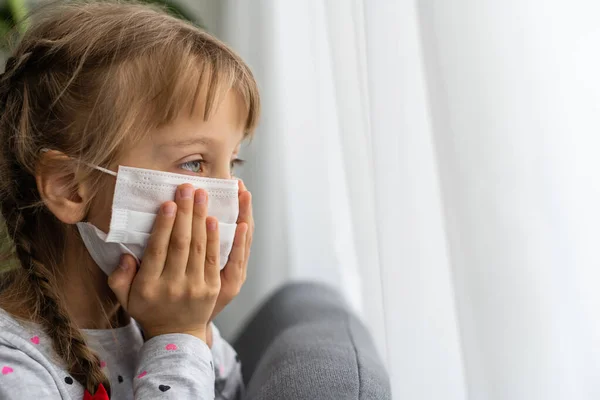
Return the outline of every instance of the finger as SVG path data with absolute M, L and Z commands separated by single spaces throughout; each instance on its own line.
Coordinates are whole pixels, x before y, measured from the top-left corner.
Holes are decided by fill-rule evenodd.
M 145 278 L 149 278 L 154 279 L 160 277 L 163 271 L 167 256 L 167 252 L 174 223 L 177 210 L 177 205 L 173 202 L 166 202 L 161 207 L 154 223 L 153 229 L 143 255 L 143 260 L 138 273 Z
M 250 234 L 248 238 L 247 236 L 247 243 L 248 241 L 250 245 L 251 244 L 254 231 L 255 227 L 255 222 L 253 214 L 253 209 L 252 196 L 251 192 L 248 192 L 248 198 L 249 210 L 248 214 L 249 214 L 247 222 L 248 222 L 249 226 L 249 232 Z
M 210 284 L 216 284 L 220 278 L 219 274 L 220 268 L 220 246 L 218 224 L 217 218 L 211 217 L 207 217 L 206 222 L 207 236 L 205 264 L 204 268 L 205 270 L 205 281 Z
M 249 232 L 252 234 L 254 226 L 253 212 L 252 205 L 252 196 L 250 192 L 246 189 L 245 185 L 241 179 L 238 180 L 239 190 L 239 207 L 240 211 L 238 217 L 237 223 L 244 222 L 248 223 L 249 228 Z
M 171 235 L 165 266 L 162 275 L 169 279 L 180 277 L 185 274 L 189 253 L 191 240 L 192 218 L 194 202 L 194 187 L 189 184 L 185 184 L 178 187 L 175 197 L 177 205 L 177 213 Z
M 134 278 L 136 274 L 136 261 L 134 257 L 128 254 L 126 254 L 121 257 L 119 265 L 108 278 L 108 284 L 115 295 L 120 304 L 127 310 L 129 295 Z
M 248 191 L 240 193 L 239 200 L 239 214 L 237 222 L 238 224 L 243 222 L 248 224 L 248 229 L 250 236 L 253 234 L 254 222 L 252 204 L 252 194 Z M 247 240 L 249 239 L 247 236 Z
M 222 277 L 222 290 L 224 290 L 226 286 L 231 287 L 232 295 L 236 295 L 243 282 L 243 271 L 245 263 L 246 237 L 248 230 L 248 225 L 245 223 L 240 223 L 237 226 L 231 251 L 226 265 L 221 273 Z
M 206 255 L 207 235 L 206 225 L 207 209 L 207 205 L 208 197 L 206 191 L 199 189 L 194 193 L 194 203 L 192 225 L 192 232 L 190 252 L 187 266 L 186 275 L 195 280 L 204 280 L 204 264 Z
M 244 180 L 238 179 L 238 185 L 240 194 L 241 193 L 247 191 L 247 189 L 243 181 Z
M 245 222 L 248 226 L 247 234 L 245 236 L 245 253 L 244 251 L 245 259 L 244 264 L 242 281 L 246 280 L 247 267 L 251 249 L 253 237 L 254 229 L 254 222 L 252 204 L 252 197 L 251 192 L 247 191 L 240 194 L 240 218 L 238 223 Z
M 248 190 L 243 192 L 240 192 L 239 197 L 239 206 L 238 223 L 243 222 L 247 223 L 250 218 L 252 218 L 251 199 L 251 194 Z

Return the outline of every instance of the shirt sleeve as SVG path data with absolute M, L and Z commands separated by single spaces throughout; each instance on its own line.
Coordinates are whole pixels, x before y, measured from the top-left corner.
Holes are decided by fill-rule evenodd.
M 223 339 L 215 325 L 212 325 L 213 335 L 212 353 L 214 362 L 215 386 L 215 397 L 219 400 L 240 400 L 244 393 L 244 386 L 240 360 L 236 352 L 228 342 Z
M 157 336 L 145 342 L 141 349 L 139 363 L 133 382 L 134 398 L 147 400 L 160 399 L 194 400 L 215 399 L 215 383 L 214 366 L 211 351 L 205 342 L 193 336 L 185 334 L 167 334 Z
M 0 345 L 0 399 L 7 400 L 32 399 L 61 399 L 62 396 L 56 383 L 49 371 L 41 364 L 20 350 L 10 347 Z

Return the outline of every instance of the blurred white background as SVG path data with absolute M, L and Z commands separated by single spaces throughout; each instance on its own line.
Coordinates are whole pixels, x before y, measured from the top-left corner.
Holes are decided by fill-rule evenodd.
M 253 193 L 257 230 L 247 285 L 218 321 L 225 335 L 233 337 L 258 304 L 276 287 L 289 280 L 316 279 L 337 286 L 370 327 L 391 376 L 394 399 L 550 400 L 600 399 L 600 178 L 600 3 L 596 0 L 424 0 L 420 1 L 390 0 L 188 0 L 208 29 L 233 46 L 253 67 L 262 90 L 264 112 L 260 129 L 244 156 L 250 161 L 241 174 Z

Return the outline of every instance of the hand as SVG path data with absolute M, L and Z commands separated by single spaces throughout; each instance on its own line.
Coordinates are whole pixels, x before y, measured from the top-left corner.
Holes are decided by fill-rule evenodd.
M 253 236 L 254 228 L 254 222 L 252 208 L 252 197 L 250 192 L 246 188 L 242 180 L 239 180 L 239 205 L 240 209 L 234 241 L 227 263 L 221 272 L 221 289 L 210 321 L 219 313 L 238 295 L 242 286 L 246 279 L 247 268 Z
M 120 266 L 107 280 L 118 300 L 128 313 L 141 324 L 147 339 L 163 334 L 172 333 L 187 333 L 195 336 L 207 342 L 206 331 L 220 288 L 219 261 L 219 244 L 218 221 L 213 217 L 207 217 L 207 207 L 208 197 L 205 191 L 201 189 L 194 191 L 193 185 L 185 184 L 178 188 L 175 202 L 167 202 L 163 204 L 156 219 L 140 268 L 136 273 L 135 260 L 129 255 L 123 257 Z

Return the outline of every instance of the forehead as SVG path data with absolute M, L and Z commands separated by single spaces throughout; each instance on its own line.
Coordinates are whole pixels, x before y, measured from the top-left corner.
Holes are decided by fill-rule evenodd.
M 211 112 L 207 114 L 206 97 L 201 95 L 196 99 L 192 108 L 184 107 L 172 121 L 159 127 L 151 133 L 153 142 L 159 145 L 184 147 L 198 144 L 208 146 L 221 144 L 229 147 L 238 145 L 245 138 L 245 121 L 246 111 L 238 94 L 231 90 L 211 106 Z

